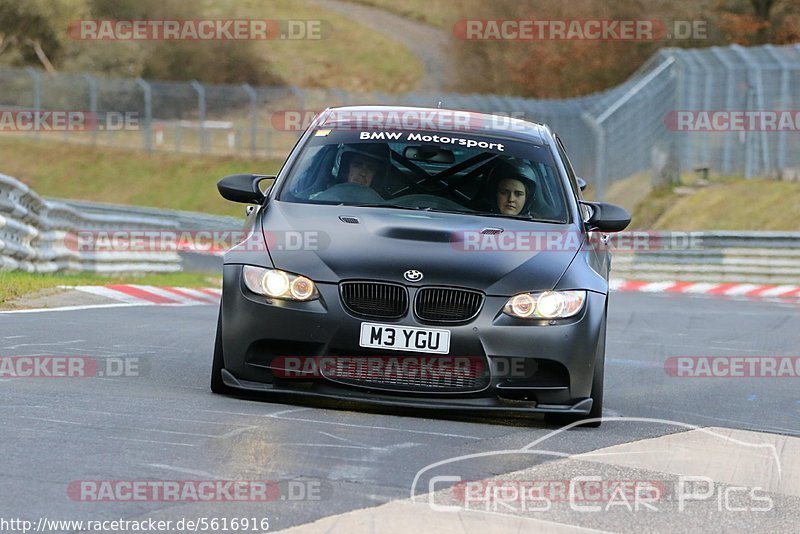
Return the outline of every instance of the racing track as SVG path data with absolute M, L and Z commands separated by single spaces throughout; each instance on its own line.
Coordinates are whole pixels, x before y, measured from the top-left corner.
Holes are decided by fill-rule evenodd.
M 8 379 L 0 381 L 2 469 L 0 475 L 0 517 L 82 519 L 228 517 L 270 517 L 271 531 L 308 523 L 318 519 L 408 498 L 415 473 L 429 464 L 461 455 L 521 447 L 553 431 L 540 422 L 404 415 L 289 405 L 214 396 L 207 390 L 217 308 L 213 306 L 190 307 L 137 307 L 0 315 L 0 356 L 67 355 L 138 357 L 144 370 L 141 377 Z M 607 512 L 588 514 L 561 509 L 534 517 L 562 524 L 632 532 L 644 529 L 721 531 L 727 528 L 792 532 L 797 527 L 800 492 L 797 439 L 784 436 L 800 436 L 800 397 L 797 378 L 675 378 L 664 372 L 664 362 L 669 356 L 742 355 L 798 356 L 800 325 L 797 303 L 726 300 L 716 298 L 615 293 L 610 304 L 606 381 L 606 412 L 611 416 L 663 419 L 700 426 L 756 430 L 742 435 L 770 438 L 780 434 L 783 469 L 770 513 L 711 514 L 699 504 L 686 513 Z M 185 479 L 314 480 L 320 490 L 320 500 L 248 503 L 78 502 L 67 496 L 71 480 L 181 480 Z M 608 422 L 598 429 L 575 429 L 547 439 L 546 449 L 572 455 L 615 446 L 631 462 L 634 447 L 649 444 L 653 463 L 679 444 L 662 440 L 694 435 L 685 427 L 637 420 Z M 584 462 L 574 457 L 547 465 L 554 457 L 512 454 L 461 463 L 458 473 L 466 479 L 478 479 L 540 465 L 537 477 L 557 478 L 600 471 L 607 477 L 656 476 L 652 466 Z M 349 521 L 359 521 L 362 529 L 406 531 L 416 518 L 445 522 L 455 531 L 467 530 L 467 516 L 459 521 L 445 512 L 412 513 L 391 504 L 299 529 L 314 532 L 323 527 L 345 532 Z M 732 449 L 710 450 L 696 461 L 725 473 L 739 473 L 743 455 Z M 483 515 L 477 519 L 499 531 L 507 518 Z M 681 470 L 662 466 L 658 477 Z M 362 513 L 373 514 L 364 524 Z

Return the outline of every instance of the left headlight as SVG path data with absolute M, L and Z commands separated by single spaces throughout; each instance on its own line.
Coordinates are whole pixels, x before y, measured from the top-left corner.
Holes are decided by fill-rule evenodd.
M 301 301 L 310 301 L 318 298 L 318 292 L 313 281 L 304 276 L 289 273 L 275 269 L 268 269 L 252 266 L 243 266 L 243 275 L 245 286 L 252 292 L 273 298 Z
M 538 293 L 521 293 L 510 298 L 504 307 L 504 313 L 516 317 L 525 319 L 534 318 L 553 319 L 570 317 L 576 315 L 582 308 L 586 299 L 586 291 L 580 290 L 576 291 L 549 291 Z

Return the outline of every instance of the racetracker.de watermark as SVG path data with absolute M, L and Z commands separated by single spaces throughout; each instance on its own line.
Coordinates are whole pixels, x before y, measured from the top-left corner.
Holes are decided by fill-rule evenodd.
M 270 366 L 275 377 L 289 379 L 334 378 L 384 381 L 389 380 L 460 380 L 480 378 L 486 373 L 485 359 L 479 357 L 457 356 L 438 357 L 434 356 L 357 356 L 333 355 L 331 356 L 280 356 L 272 360 Z
M 33 355 L 31 356 L 0 356 L 0 379 L 23 378 L 82 378 L 103 377 L 108 378 L 131 377 L 137 377 L 146 375 L 148 370 L 147 362 L 138 357 L 98 357 L 70 355 Z
M 260 232 L 248 232 L 237 230 L 177 230 L 173 229 L 129 230 L 77 230 L 66 234 L 64 238 L 65 247 L 70 250 L 82 253 L 154 253 L 177 252 L 221 253 L 236 247 L 236 251 L 264 253 L 268 250 L 279 251 L 319 251 L 328 247 L 330 240 L 326 232 L 314 231 L 275 230 Z
M 328 481 L 312 479 L 303 479 L 276 481 L 265 480 L 213 480 L 72 480 L 67 487 L 67 495 L 72 501 L 91 502 L 263 502 L 286 501 L 321 501 L 330 497 L 332 489 Z
M 469 230 L 456 233 L 451 238 L 451 244 L 454 249 L 461 252 L 574 252 L 582 248 L 589 250 L 608 250 L 614 252 L 637 252 L 691 250 L 702 250 L 704 247 L 702 234 L 697 232 L 630 231 L 610 234 L 603 236 L 597 233 L 591 234 L 589 240 L 584 240 L 585 234 L 575 231 L 503 231 L 498 233 L 481 230 Z
M 625 20 L 603 19 L 461 19 L 453 25 L 453 36 L 462 40 L 547 41 L 562 41 L 566 40 L 587 41 L 647 41 L 670 40 L 708 40 L 708 25 L 706 20 L 689 20 L 631 19 Z
M 664 364 L 664 369 L 667 375 L 679 378 L 800 378 L 800 356 L 674 356 L 668 358 Z
M 103 19 L 73 20 L 68 26 L 67 32 L 70 38 L 77 40 L 102 41 L 226 41 L 283 40 L 320 40 L 330 37 L 333 28 L 328 21 L 320 19 L 138 19 L 125 20 Z
M 111 112 L 99 113 L 82 110 L 49 110 L 27 109 L 6 109 L 0 108 L 0 132 L 69 132 L 139 130 L 139 115 L 135 112 Z
M 800 132 L 800 110 L 674 110 L 667 113 L 664 117 L 664 123 L 668 130 L 679 132 L 706 132 L 779 131 Z
M 345 110 L 331 110 L 325 117 L 324 121 L 318 125 L 321 129 L 332 128 L 339 130 L 410 130 L 471 132 L 492 129 L 523 130 L 532 126 L 521 121 L 526 120 L 526 114 L 521 111 L 488 111 L 484 113 L 446 110 L 421 110 L 413 109 L 398 111 L 368 110 Z M 270 123 L 276 131 L 304 131 L 323 110 L 312 110 L 296 109 L 294 110 L 277 110 L 270 115 Z

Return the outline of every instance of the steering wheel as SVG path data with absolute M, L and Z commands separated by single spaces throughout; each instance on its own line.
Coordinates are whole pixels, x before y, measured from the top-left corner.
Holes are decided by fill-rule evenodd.
M 451 200 L 433 195 L 425 194 L 412 194 L 400 197 L 387 204 L 396 206 L 420 208 L 427 207 L 437 209 L 463 211 L 465 207 Z
M 333 186 L 323 191 L 312 197 L 315 200 L 334 202 L 343 202 L 366 203 L 370 204 L 375 203 L 384 203 L 385 199 L 371 187 L 365 185 L 353 183 L 341 183 Z

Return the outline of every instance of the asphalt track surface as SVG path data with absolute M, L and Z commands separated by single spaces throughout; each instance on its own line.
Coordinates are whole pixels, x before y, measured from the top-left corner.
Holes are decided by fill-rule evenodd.
M 217 307 L 193 307 L 137 307 L 0 315 L 0 356 L 61 355 L 139 359 L 139 376 L 120 377 L 9 379 L 0 380 L 0 455 L 0 518 L 109 520 L 116 519 L 269 518 L 270 530 L 278 530 L 361 509 L 409 498 L 416 473 L 430 464 L 467 455 L 520 448 L 554 431 L 541 421 L 496 417 L 469 417 L 438 413 L 378 412 L 346 407 L 303 405 L 215 396 L 208 389 Z M 796 356 L 800 345 L 800 316 L 797 303 L 761 302 L 633 293 L 612 295 L 608 333 L 605 407 L 607 416 L 620 417 L 596 429 L 574 429 L 555 434 L 537 447 L 569 456 L 569 460 L 546 454 L 503 454 L 450 462 L 448 472 L 472 481 L 517 472 L 547 480 L 594 474 L 622 479 L 661 477 L 643 467 L 584 462 L 574 455 L 616 449 L 630 461 L 635 453 L 624 448 L 688 434 L 690 425 L 757 431 L 757 436 L 800 436 L 800 378 L 678 378 L 665 373 L 664 362 L 671 356 Z M 800 524 L 800 489 L 773 492 L 774 507 L 768 512 L 718 512 L 719 502 L 700 503 L 686 511 L 676 512 L 674 501 L 658 513 L 614 511 L 578 513 L 561 502 L 536 518 L 608 531 L 712 531 L 793 532 Z M 96 502 L 77 499 L 68 489 L 84 481 L 266 480 L 279 482 L 281 497 L 272 502 Z M 732 462 L 724 469 L 734 473 L 743 453 L 727 442 L 703 463 Z M 404 531 L 403 525 L 379 523 L 388 511 L 372 519 L 371 531 Z M 430 469 L 420 479 L 417 495 L 427 494 Z M 654 462 L 665 452 L 656 448 L 648 451 Z

